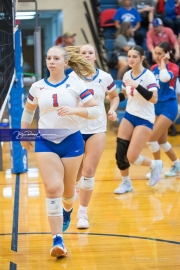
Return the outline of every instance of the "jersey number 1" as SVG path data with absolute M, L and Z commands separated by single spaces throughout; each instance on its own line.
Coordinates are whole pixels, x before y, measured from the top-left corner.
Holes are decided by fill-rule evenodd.
M 52 96 L 53 100 L 53 105 L 54 107 L 58 107 L 59 106 L 58 103 L 57 98 L 57 94 L 53 94 Z

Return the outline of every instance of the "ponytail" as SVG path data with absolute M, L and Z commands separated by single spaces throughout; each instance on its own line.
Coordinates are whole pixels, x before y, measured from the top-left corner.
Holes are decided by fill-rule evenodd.
M 149 69 L 150 67 L 148 61 L 147 62 L 146 57 L 142 62 L 142 64 L 144 68 Z
M 64 59 L 67 61 L 68 61 L 68 66 L 70 66 L 79 77 L 83 79 L 85 77 L 93 76 L 95 74 L 95 70 L 94 69 L 91 65 L 84 57 L 84 56 L 79 53 L 80 47 L 81 46 L 67 46 L 66 48 L 59 46 L 54 46 L 51 48 L 57 48 L 63 52 Z
M 92 76 L 95 74 L 95 70 L 94 67 L 92 67 L 90 63 L 86 60 L 84 56 L 79 53 L 80 47 L 81 46 L 67 46 L 65 49 L 67 53 L 68 53 L 70 57 L 68 61 L 68 67 L 69 65 L 80 78 L 84 79 L 84 77 L 87 77 Z

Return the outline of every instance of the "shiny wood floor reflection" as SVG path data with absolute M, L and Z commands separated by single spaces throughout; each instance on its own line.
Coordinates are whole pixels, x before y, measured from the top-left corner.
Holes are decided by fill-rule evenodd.
M 134 188 L 133 192 L 120 195 L 114 195 L 113 190 L 118 186 L 120 179 L 119 171 L 116 167 L 114 156 L 116 140 L 116 131 L 112 129 L 107 132 L 107 144 L 97 171 L 95 189 L 88 211 L 90 226 L 89 230 L 77 230 L 76 225 L 76 216 L 78 201 L 75 202 L 71 225 L 64 237 L 68 253 L 67 257 L 62 259 L 55 259 L 49 256 L 49 251 L 52 243 L 49 226 L 47 221 L 45 205 L 45 195 L 42 181 L 37 171 L 33 150 L 29 154 L 29 172 L 18 176 L 10 174 L 9 151 L 9 146 L 6 142 L 3 146 L 3 161 L 4 171 L 0 172 L 0 185 L 1 189 L 0 196 L 0 270 L 15 269 L 54 270 L 58 269 L 87 270 L 104 270 L 108 269 L 145 270 L 152 269 L 173 270 L 180 269 L 180 178 L 164 178 L 154 187 L 149 187 L 145 176 L 147 169 L 143 167 L 131 167 L 131 177 Z M 180 160 L 180 135 L 169 138 Z M 165 154 L 162 154 L 166 171 L 171 165 Z M 18 232 L 12 226 L 17 226 L 14 222 L 14 210 L 18 217 Z M 146 147 L 142 152 L 150 157 L 152 156 Z M 14 194 L 19 189 L 19 208 L 17 204 L 18 200 Z

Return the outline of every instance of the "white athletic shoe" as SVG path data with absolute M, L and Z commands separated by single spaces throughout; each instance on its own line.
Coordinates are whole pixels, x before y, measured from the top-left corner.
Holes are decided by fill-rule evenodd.
M 149 179 L 151 175 L 150 171 L 149 173 L 147 173 L 145 177 L 147 178 L 145 179 Z M 165 173 L 164 172 L 164 170 L 162 166 L 161 174 Z
M 78 211 L 77 218 L 77 228 L 80 229 L 85 229 L 89 228 L 89 223 L 87 214 L 83 211 Z
M 180 162 L 178 162 L 178 163 L 172 166 L 169 172 L 166 172 L 165 175 L 167 177 L 173 177 L 179 175 L 180 175 Z
M 160 181 L 161 172 L 163 168 L 163 162 L 160 160 L 156 160 L 154 161 L 155 163 L 155 167 L 150 169 L 152 170 L 151 171 L 149 181 L 149 185 L 152 186 L 153 186 L 158 183 L 159 179 Z
M 124 194 L 124 193 L 132 191 L 133 189 L 131 181 L 124 181 L 126 182 L 122 182 L 118 187 L 118 189 L 117 187 L 114 191 L 115 194 Z

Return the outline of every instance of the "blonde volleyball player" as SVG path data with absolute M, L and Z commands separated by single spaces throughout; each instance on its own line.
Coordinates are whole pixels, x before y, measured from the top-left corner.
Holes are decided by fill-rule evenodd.
M 128 98 L 125 115 L 121 122 L 119 127 L 117 141 L 116 158 L 117 164 L 122 176 L 122 183 L 113 192 L 117 194 L 122 194 L 131 191 L 133 189 L 129 174 L 129 170 L 130 164 L 138 166 L 146 166 L 150 167 L 151 173 L 149 184 L 150 186 L 154 186 L 160 179 L 160 174 L 163 164 L 161 160 L 152 160 L 140 154 L 145 144 L 149 139 L 152 133 L 153 125 L 155 120 L 154 105 L 157 101 L 157 86 L 155 77 L 151 71 L 147 69 L 147 65 L 143 49 L 139 46 L 133 46 L 128 52 L 128 65 L 132 68 L 124 74 L 123 80 L 122 93 L 118 94 L 122 102 L 126 97 Z
M 62 232 L 66 230 L 69 226 L 73 203 L 75 199 L 75 185 L 78 172 L 84 151 L 84 145 L 82 136 L 79 130 L 78 122 L 75 117 L 76 116 L 90 119 L 94 119 L 100 117 L 100 111 L 98 106 L 90 91 L 84 83 L 77 77 L 65 77 L 64 70 L 67 64 L 71 67 L 81 76 L 81 70 L 88 75 L 94 74 L 94 70 L 90 64 L 80 55 L 72 53 L 70 56 L 64 48 L 54 46 L 47 51 L 46 65 L 50 72 L 50 76 L 35 83 L 30 88 L 27 100 L 22 117 L 21 128 L 26 130 L 30 127 L 36 107 L 39 106 L 40 116 L 38 123 L 38 128 L 41 135 L 40 139 L 36 139 L 35 144 L 35 154 L 39 170 L 44 184 L 46 195 L 46 203 L 47 213 L 53 239 L 53 245 L 50 251 L 51 256 L 56 257 L 65 256 L 67 252 L 63 241 Z M 22 142 L 22 146 L 28 150 L 32 146 L 31 142 Z M 79 97 L 84 107 L 79 108 L 78 105 Z M 55 137 L 47 136 L 48 134 L 55 133 Z M 44 138 L 44 134 L 48 133 Z
M 102 70 L 95 68 L 95 61 L 97 58 L 97 54 L 95 48 L 90 44 L 85 44 L 78 48 L 80 53 L 91 65 L 96 75 L 86 77 L 85 75 L 83 79 L 88 89 L 93 89 L 92 93 L 101 111 L 100 118 L 90 121 L 86 119 L 79 118 L 79 124 L 80 130 L 82 134 L 85 145 L 85 152 L 82 164 L 78 176 L 78 181 L 80 178 L 79 186 L 79 190 L 80 204 L 77 215 L 77 229 L 85 229 L 89 227 L 89 223 L 88 219 L 87 210 L 92 194 L 94 187 L 94 183 L 96 170 L 102 154 L 105 147 L 106 139 L 107 119 L 104 102 L 105 98 L 105 94 L 108 93 L 110 102 L 110 107 L 108 111 L 108 118 L 112 121 L 116 120 L 116 110 L 118 106 L 119 102 L 119 98 L 117 93 L 115 84 L 111 75 L 107 73 Z M 71 76 L 75 75 L 74 72 L 69 75 Z

